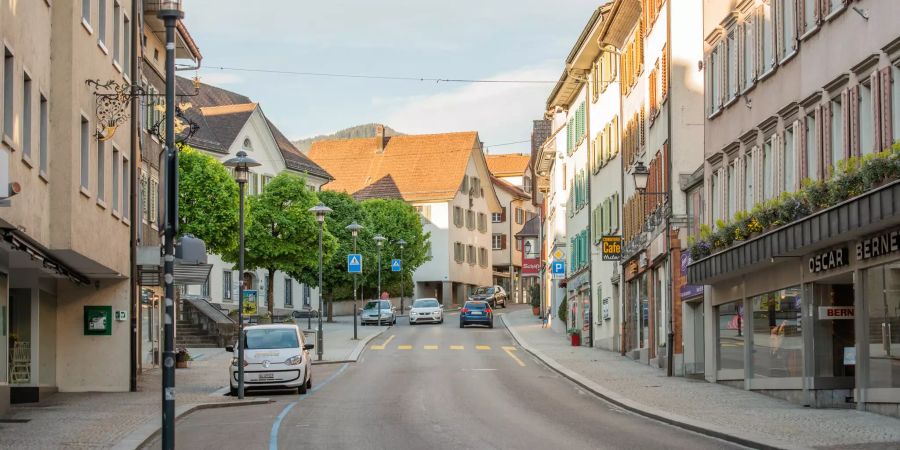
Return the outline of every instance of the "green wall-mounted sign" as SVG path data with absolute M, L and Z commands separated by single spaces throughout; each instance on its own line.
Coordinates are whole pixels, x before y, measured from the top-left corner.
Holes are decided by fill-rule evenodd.
M 111 306 L 84 306 L 84 335 L 111 335 L 113 318 Z

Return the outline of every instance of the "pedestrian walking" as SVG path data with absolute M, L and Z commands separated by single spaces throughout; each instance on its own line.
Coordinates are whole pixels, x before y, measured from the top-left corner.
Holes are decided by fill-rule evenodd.
M 551 324 L 551 308 L 548 308 L 548 309 L 544 317 L 542 324 L 542 328 L 549 328 Z

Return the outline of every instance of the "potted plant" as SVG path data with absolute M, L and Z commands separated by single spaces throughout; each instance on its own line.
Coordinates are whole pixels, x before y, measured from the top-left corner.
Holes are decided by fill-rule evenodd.
M 568 331 L 569 334 L 571 339 L 571 346 L 576 346 L 576 347 L 581 345 L 581 330 L 580 330 L 576 328 L 570 328 Z
M 529 290 L 530 302 L 532 309 L 533 315 L 536 316 L 540 315 L 540 308 L 541 304 L 540 293 L 540 287 L 537 285 L 532 285 Z
M 190 362 L 192 358 L 185 347 L 182 347 L 177 350 L 176 357 L 176 368 L 188 368 L 189 360 Z

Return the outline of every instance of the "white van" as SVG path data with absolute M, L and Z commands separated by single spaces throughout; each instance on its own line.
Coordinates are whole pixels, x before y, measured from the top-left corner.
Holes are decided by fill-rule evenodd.
M 299 394 L 305 394 L 311 386 L 311 359 L 309 351 L 314 348 L 314 344 L 306 344 L 304 335 L 295 324 L 271 324 L 244 327 L 244 391 L 255 389 L 297 389 Z M 238 387 L 238 360 L 236 354 L 229 367 L 230 389 L 231 395 L 237 395 Z M 226 346 L 228 352 L 237 352 L 235 346 Z

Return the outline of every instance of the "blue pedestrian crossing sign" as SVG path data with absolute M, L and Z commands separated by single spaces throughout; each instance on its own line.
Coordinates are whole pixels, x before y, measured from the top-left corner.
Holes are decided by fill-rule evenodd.
M 554 277 L 563 277 L 565 274 L 565 261 L 553 261 L 551 264 L 551 272 Z
M 392 259 L 391 268 L 392 272 L 400 272 L 402 267 L 402 263 L 400 259 Z
M 362 273 L 362 258 L 361 254 L 348 254 L 347 261 L 348 273 Z

